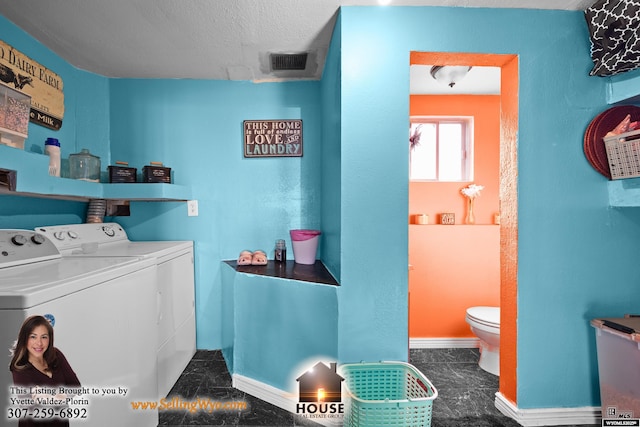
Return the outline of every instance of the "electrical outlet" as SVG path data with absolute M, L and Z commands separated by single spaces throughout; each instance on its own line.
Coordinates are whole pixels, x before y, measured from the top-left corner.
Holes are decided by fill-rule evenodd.
M 188 216 L 198 216 L 198 201 L 196 200 L 188 200 L 187 203 L 188 212 Z

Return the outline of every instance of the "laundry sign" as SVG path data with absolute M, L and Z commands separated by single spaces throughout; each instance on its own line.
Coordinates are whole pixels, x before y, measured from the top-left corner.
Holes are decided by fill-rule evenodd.
M 303 153 L 303 145 L 302 120 L 247 120 L 243 122 L 244 132 L 244 157 L 301 157 Z
M 54 130 L 60 130 L 64 114 L 64 104 L 63 83 L 60 76 L 0 40 L 0 83 L 6 86 L 31 96 L 30 121 Z

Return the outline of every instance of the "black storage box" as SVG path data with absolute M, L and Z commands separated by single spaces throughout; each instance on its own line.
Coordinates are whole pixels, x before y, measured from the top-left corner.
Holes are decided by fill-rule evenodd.
M 136 181 L 137 169 L 132 167 L 122 166 L 108 166 L 109 183 L 135 183 Z
M 143 183 L 171 183 L 171 168 L 160 166 L 156 166 L 153 165 L 149 166 L 143 166 Z

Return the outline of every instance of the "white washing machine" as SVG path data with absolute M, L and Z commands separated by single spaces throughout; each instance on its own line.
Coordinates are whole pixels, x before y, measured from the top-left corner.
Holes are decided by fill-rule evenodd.
M 193 241 L 130 241 L 124 229 L 117 223 L 94 223 L 39 227 L 35 230 L 48 237 L 57 247 L 64 257 L 139 257 L 156 260 L 158 269 L 158 305 L 159 309 L 157 358 L 158 364 L 158 398 L 165 397 L 173 386 L 195 353 L 196 349 L 194 265 Z
M 78 397 L 89 401 L 74 406 L 79 409 L 86 408 L 87 420 L 71 420 L 71 425 L 98 427 L 107 426 L 157 426 L 158 410 L 133 411 L 131 401 L 156 401 L 156 335 L 151 333 L 157 326 L 156 286 L 157 266 L 153 260 L 127 257 L 70 258 L 62 256 L 53 243 L 46 237 L 29 230 L 0 230 L 0 349 L 4 360 L 0 374 L 1 425 L 17 425 L 17 421 L 7 419 L 12 380 L 8 366 L 10 361 L 9 350 L 17 338 L 21 325 L 28 316 L 37 314 L 49 316 L 54 326 L 54 345 L 64 353 L 83 386 L 92 389 L 89 393 Z M 111 390 L 121 390 L 127 388 L 127 395 L 110 394 Z

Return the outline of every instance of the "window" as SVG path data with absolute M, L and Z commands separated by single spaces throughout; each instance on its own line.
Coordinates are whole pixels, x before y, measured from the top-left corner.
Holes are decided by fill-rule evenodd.
M 434 116 L 432 117 L 411 117 L 410 122 L 410 179 L 421 181 L 440 181 L 444 182 L 467 181 L 473 181 L 473 117 L 448 117 Z

